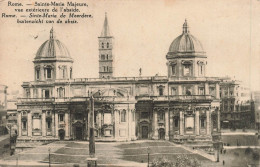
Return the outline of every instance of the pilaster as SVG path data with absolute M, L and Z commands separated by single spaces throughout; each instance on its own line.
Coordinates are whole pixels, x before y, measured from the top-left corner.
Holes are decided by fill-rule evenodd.
M 22 129 L 21 116 L 21 111 L 18 111 L 17 121 L 18 125 L 18 135 L 19 137 L 22 136 Z
M 154 134 L 153 139 L 158 139 L 158 125 L 157 116 L 157 112 L 155 109 L 153 114 L 154 126 Z
M 168 140 L 169 140 L 169 113 L 168 108 L 165 112 L 165 139 Z
M 46 136 L 46 111 L 42 111 L 42 136 Z
M 32 135 L 32 118 L 31 111 L 28 111 L 28 115 L 27 113 L 28 117 L 28 136 L 31 137 Z
M 68 112 L 65 112 L 65 139 L 69 139 L 69 121 Z
M 184 115 L 183 111 L 180 111 L 180 135 L 184 135 Z
M 199 111 L 195 111 L 195 133 L 197 136 L 200 135 L 200 122 L 199 115 Z

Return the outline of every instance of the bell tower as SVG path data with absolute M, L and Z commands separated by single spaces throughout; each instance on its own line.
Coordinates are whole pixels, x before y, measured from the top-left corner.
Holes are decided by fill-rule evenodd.
M 99 43 L 99 78 L 109 78 L 113 77 L 113 69 L 114 71 L 113 64 L 113 57 L 114 59 L 113 50 L 113 36 L 110 35 L 110 33 L 108 23 L 107 14 L 105 14 L 105 18 L 102 32 L 100 37 L 98 37 Z

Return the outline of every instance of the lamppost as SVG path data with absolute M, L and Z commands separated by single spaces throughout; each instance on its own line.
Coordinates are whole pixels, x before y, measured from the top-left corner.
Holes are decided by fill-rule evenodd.
M 148 167 L 149 167 L 149 162 L 150 164 L 149 160 L 150 156 L 149 158 L 150 154 L 150 149 L 148 145 L 147 149 L 148 157 L 147 156 L 148 160 Z
M 49 167 L 51 167 L 50 158 L 50 153 L 51 149 L 49 148 L 48 147 L 49 157 Z

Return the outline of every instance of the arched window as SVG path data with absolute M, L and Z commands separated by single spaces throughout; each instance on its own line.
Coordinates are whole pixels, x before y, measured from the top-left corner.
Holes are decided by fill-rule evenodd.
M 159 96 L 163 96 L 163 87 L 159 87 Z
M 200 69 L 200 75 L 203 75 L 203 66 L 201 64 Z
M 108 53 L 107 55 L 107 61 L 108 59 Z
M 109 48 L 109 43 L 107 41 L 107 48 Z
M 126 122 L 126 111 L 124 109 L 121 113 L 121 122 Z
M 102 43 L 102 48 L 104 48 L 104 43 Z
M 36 66 L 35 73 L 36 80 L 39 80 L 40 78 L 40 69 L 41 68 L 37 67 Z
M 109 67 L 107 65 L 107 72 L 109 72 Z
M 44 78 L 47 79 L 51 79 L 52 77 L 52 67 L 50 66 L 46 66 L 44 69 Z

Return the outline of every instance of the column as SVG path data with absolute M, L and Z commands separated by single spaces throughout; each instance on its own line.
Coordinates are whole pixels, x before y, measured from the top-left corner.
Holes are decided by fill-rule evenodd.
M 65 138 L 67 138 L 68 140 L 69 136 L 69 122 L 68 111 L 66 111 L 65 114 Z
M 101 130 L 102 124 L 101 113 L 99 110 L 98 115 L 98 125 L 99 129 L 98 136 L 101 137 Z M 115 113 L 114 114 L 115 116 Z
M 220 128 L 220 111 L 218 107 L 217 110 L 217 128 L 218 126 L 217 130 L 219 133 L 221 129 Z
M 210 111 L 208 111 L 210 110 L 206 111 L 206 120 L 207 126 L 206 124 L 207 128 L 206 131 L 207 135 L 210 135 Z
M 52 123 L 51 121 L 52 129 L 52 136 L 55 137 L 55 128 L 56 124 L 55 123 L 55 116 L 54 118 L 55 114 L 54 116 L 54 111 L 52 111 Z
M 195 134 L 198 135 L 200 134 L 200 124 L 199 115 L 199 111 L 195 111 Z
M 132 122 L 132 116 L 131 111 L 128 106 L 128 112 L 127 110 L 128 115 L 127 113 L 128 127 L 128 137 L 130 141 L 131 139 L 132 131 L 131 126 L 132 128 L 131 124 Z
M 169 114 L 168 109 L 166 109 L 165 114 L 165 139 L 168 140 L 169 140 Z
M 42 136 L 46 136 L 46 111 L 42 111 Z
M 220 87 L 218 82 L 216 85 L 216 98 L 219 99 L 220 97 Z M 223 94 L 222 95 L 223 97 Z
M 18 122 L 18 135 L 19 137 L 22 136 L 22 128 L 21 115 L 21 111 L 18 111 L 17 124 Z
M 184 135 L 184 116 L 183 111 L 180 111 L 180 135 Z
M 28 123 L 28 136 L 31 137 L 32 135 L 32 118 L 31 111 L 28 111 L 28 118 L 27 121 L 28 119 L 27 125 Z
M 58 120 L 58 113 L 56 110 L 55 115 L 55 137 L 59 138 L 57 137 L 59 137 L 58 132 L 59 127 Z
M 154 110 L 153 116 L 154 124 L 154 134 L 153 139 L 158 139 L 158 126 L 157 115 L 157 111 Z
M 174 133 L 173 126 L 173 111 L 169 111 L 169 118 L 170 118 L 169 122 L 170 120 L 169 125 L 169 139 L 172 140 L 173 138 Z

